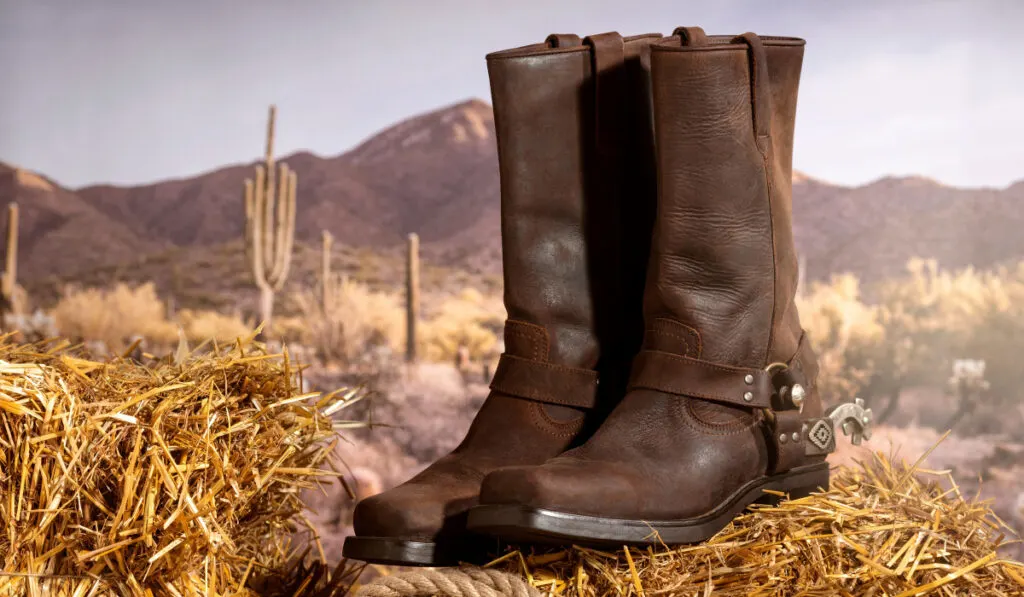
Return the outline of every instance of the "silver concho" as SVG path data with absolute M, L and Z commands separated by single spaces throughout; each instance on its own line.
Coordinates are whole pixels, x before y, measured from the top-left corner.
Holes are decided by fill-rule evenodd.
M 832 424 L 824 419 L 818 419 L 810 429 L 807 435 L 809 442 L 822 452 L 829 452 L 834 451 L 834 434 Z

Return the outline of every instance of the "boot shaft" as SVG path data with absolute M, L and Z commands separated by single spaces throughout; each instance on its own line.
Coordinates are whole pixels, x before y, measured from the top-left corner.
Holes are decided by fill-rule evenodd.
M 505 338 L 507 354 L 579 368 L 599 368 L 615 347 L 622 355 L 638 348 L 641 336 L 643 272 L 648 256 L 647 242 L 653 218 L 655 200 L 648 46 L 662 37 L 655 34 L 622 39 L 618 34 L 603 34 L 582 40 L 574 36 L 551 36 L 548 42 L 492 54 L 487 58 L 495 116 L 500 171 L 503 263 L 506 308 L 509 316 Z
M 797 266 L 792 231 L 791 170 L 796 101 L 804 41 L 790 38 L 717 38 L 682 40 L 677 36 L 652 48 L 652 69 L 656 141 L 658 148 L 658 208 L 645 301 L 648 348 L 697 356 L 708 361 L 746 367 L 763 367 L 769 363 L 793 359 L 802 333 L 793 301 L 795 295 Z

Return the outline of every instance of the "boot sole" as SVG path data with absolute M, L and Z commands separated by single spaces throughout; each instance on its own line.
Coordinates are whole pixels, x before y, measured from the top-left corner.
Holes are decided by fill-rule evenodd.
M 478 506 L 470 510 L 467 527 L 473 532 L 489 534 L 511 543 L 578 544 L 600 546 L 679 544 L 699 543 L 709 539 L 725 527 L 748 506 L 756 502 L 778 503 L 784 498 L 763 492 L 767 490 L 785 493 L 792 499 L 803 497 L 820 488 L 824 489 L 829 487 L 829 470 L 827 462 L 798 468 L 782 474 L 758 479 L 747 483 L 735 492 L 719 507 L 698 517 L 687 519 L 648 521 L 598 517 L 560 512 L 511 504 Z
M 451 565 L 449 561 L 438 553 L 437 545 L 432 542 L 409 541 L 385 537 L 360 537 L 350 536 L 345 539 L 342 556 L 346 558 L 378 564 L 412 566 L 442 566 Z
M 487 563 L 490 551 L 489 546 L 495 543 L 492 539 L 482 540 L 478 538 L 448 541 L 440 543 L 402 539 L 390 537 L 371 537 L 349 536 L 345 540 L 342 552 L 343 557 L 375 564 L 430 567 L 456 566 L 463 562 L 474 563 Z

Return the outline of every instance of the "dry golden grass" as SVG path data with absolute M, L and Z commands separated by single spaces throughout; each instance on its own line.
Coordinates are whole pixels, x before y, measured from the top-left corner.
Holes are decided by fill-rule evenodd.
M 919 470 L 876 453 L 868 463 L 838 469 L 828 492 L 769 506 L 759 506 L 744 514 L 705 544 L 680 548 L 634 549 L 610 552 L 581 548 L 529 555 L 513 552 L 489 564 L 524 574 L 533 585 L 554 595 L 576 596 L 639 595 L 776 597 L 780 596 L 911 597 L 930 595 L 949 597 L 1007 597 L 1024 595 L 1024 564 L 1000 559 L 996 551 L 1009 531 L 992 513 L 987 503 L 962 498 L 949 473 Z
M 466 288 L 456 295 L 441 300 L 434 310 L 420 326 L 419 339 L 421 352 L 428 360 L 441 361 L 452 361 L 460 346 L 465 346 L 471 359 L 480 360 L 496 357 L 498 338 L 495 332 L 502 329 L 506 314 L 501 297 L 496 295 L 485 295 L 472 288 Z
M 343 563 L 332 573 L 321 564 L 305 564 L 289 541 L 298 521 L 305 521 L 299 494 L 338 470 L 332 456 L 341 424 L 330 417 L 359 397 L 352 393 L 300 394 L 298 369 L 283 355 L 269 355 L 250 336 L 227 348 L 193 356 L 183 344 L 175 356 L 143 366 L 118 358 L 106 364 L 77 358 L 64 343 L 19 346 L 0 336 L 0 565 L 0 595 L 43 597 L 102 595 L 131 596 L 340 595 L 358 570 Z
M 301 315 L 307 327 L 304 341 L 315 349 L 323 360 L 350 363 L 363 356 L 375 347 L 385 347 L 395 352 L 404 346 L 405 313 L 397 296 L 373 290 L 363 283 L 343 278 L 331 284 L 326 308 L 322 307 L 320 296 L 312 290 L 294 296 Z
M 186 309 L 178 313 L 176 318 L 188 339 L 194 342 L 213 340 L 220 343 L 233 343 L 236 339 L 246 337 L 252 328 L 238 316 L 220 313 L 208 310 L 196 311 Z
M 138 335 L 158 345 L 170 345 L 177 339 L 177 328 L 166 319 L 166 307 L 157 295 L 155 287 L 150 283 L 134 287 L 121 283 L 109 288 L 65 288 L 64 293 L 52 313 L 59 331 L 64 336 L 104 342 L 110 349 L 117 351 L 130 344 L 132 337 Z

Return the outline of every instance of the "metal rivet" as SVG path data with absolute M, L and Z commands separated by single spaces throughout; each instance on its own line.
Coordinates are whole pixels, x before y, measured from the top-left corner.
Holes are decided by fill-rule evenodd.
M 792 403 L 798 406 L 803 402 L 806 396 L 806 391 L 801 384 L 795 384 L 792 389 L 791 396 Z
M 783 444 L 787 443 L 789 437 L 785 434 L 781 434 L 779 437 L 779 442 Z
M 748 391 L 744 393 L 743 397 L 744 401 L 748 402 L 752 401 L 754 397 L 753 393 Z
M 751 374 L 747 374 L 744 379 L 745 383 L 748 385 L 752 385 L 754 382 L 754 376 Z
M 800 435 L 798 432 L 794 432 L 792 435 L 792 440 L 795 442 L 799 442 L 800 440 Z

